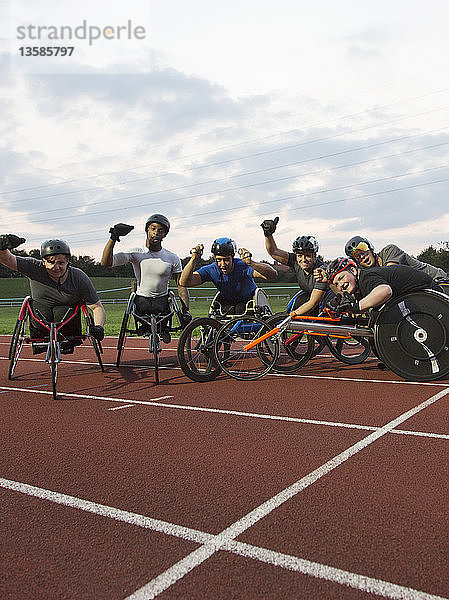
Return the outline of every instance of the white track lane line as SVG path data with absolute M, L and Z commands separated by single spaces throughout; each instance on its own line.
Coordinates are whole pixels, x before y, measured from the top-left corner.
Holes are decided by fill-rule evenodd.
M 167 589 L 220 550 L 226 545 L 287 501 L 311 485 L 361 451 L 388 433 L 397 426 L 431 405 L 449 393 L 449 389 L 446 389 L 399 416 L 328 461 L 295 483 L 268 500 L 225 529 L 210 542 L 206 542 L 200 547 L 187 555 L 168 569 L 126 598 L 126 600 L 151 600 Z M 411 598 L 415 600 L 433 597 L 431 596 L 418 596 L 416 590 L 410 590 L 411 594 L 399 596 L 393 589 L 389 594 L 386 582 L 380 582 L 374 593 L 387 598 Z M 345 585 L 372 592 L 375 580 L 371 580 L 369 590 L 364 587 L 366 581 L 362 575 L 362 580 L 346 581 Z
M 341 453 L 255 509 L 217 535 L 209 534 L 96 503 L 6 479 L 0 478 L 1 487 L 71 507 L 161 532 L 203 545 L 131 595 L 125 600 L 151 600 L 219 550 L 223 550 L 283 568 L 371 593 L 387 598 L 402 600 L 448 600 L 439 596 L 389 582 L 346 571 L 330 566 L 235 541 L 236 537 L 291 498 L 317 481 L 356 454 L 391 431 L 397 426 L 434 403 L 449 393 L 449 389 L 440 392 L 429 399 L 398 417 Z
M 431 381 L 433 382 L 417 382 L 402 380 L 388 380 L 366 379 L 351 377 L 335 376 L 301 375 L 294 373 L 277 373 L 270 371 L 267 376 L 283 378 L 290 378 L 322 380 L 337 381 L 344 381 L 362 383 L 387 384 L 398 385 L 424 386 L 439 387 L 447 388 L 449 385 L 449 379 L 445 382 Z M 98 366 L 98 362 L 76 361 L 64 360 L 63 363 L 72 364 L 82 364 Z M 119 366 L 122 368 L 143 368 L 151 369 L 153 368 L 150 364 L 148 367 L 137 364 L 127 364 Z M 161 369 L 175 369 L 181 371 L 177 361 L 176 363 L 158 366 Z M 44 359 L 20 358 L 21 361 L 25 360 L 37 362 L 44 362 Z M 115 363 L 104 363 L 104 367 L 116 367 Z M 10 360 L 6 357 L 0 357 L 0 360 Z
M 175 396 L 165 396 L 147 400 L 132 400 L 123 398 L 76 394 L 72 393 L 59 393 L 59 398 L 64 397 L 125 403 L 129 406 L 134 405 L 144 405 L 163 408 L 237 416 L 249 418 L 262 419 L 307 424 L 328 426 L 332 427 L 371 431 L 379 431 L 380 427 L 349 423 L 328 421 L 259 413 L 255 413 L 225 409 L 220 409 L 189 405 L 182 405 L 158 402 L 161 400 L 173 398 Z M 413 431 L 395 429 L 389 433 L 414 436 L 429 437 L 440 439 L 449 439 L 449 434 L 443 434 L 427 432 Z M 51 396 L 53 392 L 28 388 L 0 387 L 1 393 L 12 391 L 41 394 Z

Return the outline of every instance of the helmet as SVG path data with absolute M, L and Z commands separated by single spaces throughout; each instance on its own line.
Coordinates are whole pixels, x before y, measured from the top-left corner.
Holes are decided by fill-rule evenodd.
M 356 263 L 352 259 L 345 257 L 338 257 L 331 262 L 327 267 L 326 273 L 329 284 L 330 282 L 331 284 L 335 276 L 339 273 L 352 267 L 358 268 Z
M 307 252 L 313 252 L 317 253 L 319 248 L 318 242 L 315 237 L 311 236 L 298 236 L 294 241 L 292 245 L 292 249 L 294 253 Z
M 354 236 L 346 243 L 345 248 L 345 252 L 348 257 L 353 258 L 357 258 L 357 251 L 365 252 L 369 249 L 374 255 L 374 248 L 370 241 L 364 237 L 358 236 Z
M 148 228 L 151 223 L 157 223 L 161 225 L 166 228 L 166 233 L 168 234 L 170 227 L 170 223 L 169 221 L 164 215 L 160 214 L 154 214 L 149 217 L 148 218 L 145 225 L 145 232 L 147 232 Z
M 213 243 L 211 248 L 211 252 L 215 257 L 215 255 L 226 256 L 234 256 L 236 251 L 237 251 L 237 247 L 235 241 L 228 237 L 222 237 L 216 239 Z
M 40 252 L 42 258 L 54 255 L 60 254 L 64 254 L 70 257 L 71 253 L 70 249 L 68 245 L 65 241 L 58 239 L 51 239 L 53 240 L 48 240 L 42 243 Z

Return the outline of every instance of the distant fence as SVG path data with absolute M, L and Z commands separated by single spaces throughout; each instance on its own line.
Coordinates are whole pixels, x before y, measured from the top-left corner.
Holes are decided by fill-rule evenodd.
M 288 300 L 298 291 L 298 286 L 268 286 L 263 288 L 269 298 Z M 128 296 L 120 298 L 105 298 L 101 297 L 101 302 L 106 305 L 109 304 L 126 304 L 128 300 L 130 291 L 130 286 L 123 288 L 119 288 L 104 290 L 98 290 L 99 295 L 114 292 L 128 290 Z M 211 302 L 216 294 L 212 288 L 213 295 L 209 296 L 199 294 L 195 294 L 195 288 L 189 288 L 190 302 L 205 301 Z M 20 306 L 23 300 L 23 297 L 17 297 L 15 298 L 0 298 L 0 307 L 11 307 Z M 292 291 L 289 293 L 280 293 L 288 290 Z M 172 290 L 176 292 L 177 288 L 170 288 Z

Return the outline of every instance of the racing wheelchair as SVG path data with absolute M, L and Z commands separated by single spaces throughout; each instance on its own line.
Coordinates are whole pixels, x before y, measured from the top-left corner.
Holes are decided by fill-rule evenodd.
M 388 368 L 405 380 L 423 382 L 443 378 L 449 374 L 449 298 L 442 292 L 431 289 L 406 293 L 398 298 L 392 298 L 378 309 L 371 311 L 368 321 L 364 318 L 332 314 L 316 317 L 310 316 L 298 317 L 290 315 L 268 331 L 263 331 L 258 320 L 253 320 L 254 330 L 250 340 L 242 338 L 235 327 L 237 319 L 228 322 L 216 334 L 215 347 L 218 366 L 235 379 L 255 379 L 276 368 L 276 361 L 282 346 L 288 351 L 290 338 L 294 340 L 299 335 L 307 334 L 308 348 L 304 355 L 304 364 L 313 356 L 315 343 L 312 338 L 317 335 L 327 335 L 344 339 L 367 339 L 371 341 L 373 351 Z M 221 349 L 226 343 L 228 347 L 228 356 L 224 355 Z M 231 369 L 229 367 L 229 356 L 233 356 Z
M 24 344 L 31 344 L 34 350 L 45 352 L 45 361 L 50 365 L 53 398 L 57 399 L 57 388 L 58 366 L 62 359 L 62 354 L 73 352 L 74 347 L 81 344 L 88 339 L 93 347 L 100 369 L 104 372 L 104 368 L 101 355 L 103 352 L 101 344 L 90 332 L 94 324 L 92 315 L 86 305 L 82 303 L 68 309 L 62 319 L 58 322 L 49 322 L 38 310 L 33 308 L 32 298 L 28 295 L 22 303 L 14 329 L 10 345 L 8 359 L 9 357 L 8 380 L 12 379 Z M 66 335 L 63 331 L 64 326 L 78 319 L 81 323 L 80 335 Z M 47 333 L 41 337 L 32 337 L 30 329 L 30 320 Z
M 163 315 L 159 314 L 144 315 L 139 313 L 135 304 L 135 299 L 136 293 L 132 292 L 128 300 L 127 306 L 122 320 L 121 327 L 117 344 L 117 351 L 116 366 L 119 367 L 121 362 L 126 340 L 130 336 L 141 336 L 148 337 L 148 349 L 153 358 L 154 365 L 155 383 L 159 384 L 159 358 L 162 350 L 161 339 L 163 328 L 170 333 L 175 332 L 179 332 L 183 327 L 185 323 L 185 318 L 180 308 L 176 298 L 173 292 L 169 290 L 169 313 Z M 176 314 L 179 325 L 175 325 L 173 319 Z
M 267 327 L 261 319 L 267 319 L 272 313 L 268 297 L 261 288 L 257 288 L 252 298 L 247 301 L 236 306 L 225 306 L 219 301 L 220 293 L 217 292 L 210 306 L 207 317 L 198 317 L 194 319 L 185 327 L 179 339 L 177 349 L 178 362 L 184 374 L 194 381 L 199 382 L 213 381 L 222 372 L 222 367 L 218 362 L 215 353 L 215 341 L 217 333 L 225 323 L 235 318 L 240 318 L 240 328 L 242 335 L 249 335 L 255 326 L 253 320 L 246 327 L 246 319 L 250 317 L 258 322 L 260 327 Z M 226 344 L 222 350 L 226 353 Z
M 349 337 L 331 336 L 323 334 L 313 336 L 315 346 L 313 350 L 312 357 L 316 356 L 326 347 L 336 359 L 346 364 L 354 365 L 362 363 L 367 359 L 371 352 L 371 345 L 369 339 L 361 337 L 357 338 Z M 310 294 L 300 291 L 290 300 L 284 312 L 278 313 L 271 318 L 268 323 L 273 328 L 286 318 L 293 310 L 308 300 Z M 290 371 L 301 367 L 303 363 L 299 355 L 300 343 L 305 347 L 301 353 L 305 355 L 308 350 L 308 340 L 306 334 L 297 341 L 296 352 L 299 364 L 295 366 L 294 361 L 288 369 L 284 369 L 281 363 L 280 368 L 281 371 L 285 370 Z M 319 317 L 325 315 L 325 307 L 331 295 L 333 296 L 332 292 L 328 292 L 321 303 L 318 313 Z M 362 323 L 368 324 L 367 318 L 363 317 Z M 293 341 L 289 340 L 290 348 Z

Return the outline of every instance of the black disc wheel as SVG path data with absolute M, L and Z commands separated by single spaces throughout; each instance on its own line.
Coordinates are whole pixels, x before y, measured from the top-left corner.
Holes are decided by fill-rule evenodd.
M 449 372 L 449 300 L 443 293 L 429 290 L 410 293 L 399 298 L 391 300 L 380 310 L 374 324 L 374 341 L 379 358 L 394 372 L 407 380 L 414 381 L 432 381 L 446 376 Z
M 16 321 L 9 349 L 9 358 L 8 379 L 11 380 L 13 376 L 24 342 L 25 335 L 25 331 L 26 319 L 25 318 Z
M 215 339 L 215 355 L 220 366 L 227 375 L 239 380 L 251 380 L 260 378 L 273 368 L 279 353 L 279 341 L 274 337 L 270 337 L 250 348 L 251 343 L 270 331 L 271 327 L 268 327 L 266 322 L 251 316 L 243 316 L 232 319 L 221 328 Z
M 302 367 L 324 347 L 324 341 L 316 337 L 307 335 L 301 332 L 290 329 L 288 328 L 279 335 L 279 354 L 273 369 L 278 372 L 285 373 L 294 372 L 298 370 Z M 267 320 L 267 325 L 270 330 L 276 327 L 282 321 L 287 317 L 286 313 L 278 313 Z
M 205 382 L 214 380 L 221 373 L 221 368 L 216 359 L 214 349 L 215 337 L 222 325 L 216 320 L 211 318 L 206 317 L 204 318 L 194 318 L 183 330 L 178 341 L 177 352 L 178 362 L 184 374 L 192 380 L 198 382 Z

